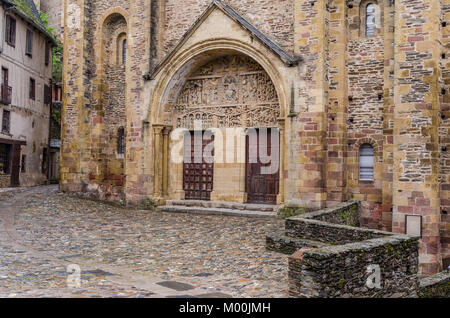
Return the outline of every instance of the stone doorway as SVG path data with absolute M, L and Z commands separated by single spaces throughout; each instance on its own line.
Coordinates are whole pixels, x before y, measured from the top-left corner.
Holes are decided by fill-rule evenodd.
M 280 149 L 279 144 L 272 144 L 272 134 L 279 134 L 278 129 L 266 129 L 267 137 L 262 137 L 261 130 L 257 130 L 257 138 L 258 142 L 252 142 L 250 136 L 246 136 L 246 190 L 248 198 L 248 203 L 267 204 L 276 204 L 279 192 L 280 176 L 280 164 L 279 166 Z M 267 168 L 274 162 L 267 163 L 260 157 L 262 144 L 261 143 L 261 138 L 267 138 L 267 156 L 271 158 L 273 153 L 278 161 L 276 171 L 265 172 L 263 168 Z
M 196 144 L 195 132 L 191 131 L 185 136 L 183 168 L 183 189 L 185 192 L 185 200 L 204 200 L 209 201 L 211 198 L 211 193 L 213 190 L 214 168 L 213 158 L 205 156 L 205 148 L 215 139 L 209 140 L 201 138 L 200 144 Z M 203 136 L 202 131 L 197 135 Z

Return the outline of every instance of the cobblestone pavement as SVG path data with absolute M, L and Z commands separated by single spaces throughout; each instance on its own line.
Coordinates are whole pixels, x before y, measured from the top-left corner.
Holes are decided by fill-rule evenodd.
M 56 186 L 48 186 L 0 192 L 0 297 L 226 297 L 287 297 L 287 256 L 265 251 L 265 233 L 282 227 L 282 221 L 274 219 L 255 219 L 240 217 L 194 215 L 129 210 L 98 202 L 75 198 L 59 192 Z M 67 288 L 67 274 L 66 269 L 68 264 L 78 264 L 81 269 L 81 288 Z

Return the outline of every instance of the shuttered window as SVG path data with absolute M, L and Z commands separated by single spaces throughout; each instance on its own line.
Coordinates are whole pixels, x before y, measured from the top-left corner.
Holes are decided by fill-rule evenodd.
M 49 105 L 51 102 L 51 91 L 50 86 L 46 85 L 44 85 L 44 104 Z
M 7 14 L 6 19 L 5 38 L 6 42 L 11 46 L 15 47 L 16 37 L 16 20 L 9 15 L 8 16 Z
M 31 58 L 33 51 L 33 32 L 31 30 L 27 29 L 26 38 L 26 55 L 30 56 Z
M 29 97 L 31 100 L 35 100 L 35 80 L 32 78 L 30 78 L 29 89 Z
M 10 134 L 10 111 L 6 110 L 3 110 L 2 123 L 2 133 Z
M 50 53 L 51 49 L 49 44 L 50 43 L 46 42 L 45 47 L 45 65 L 49 65 L 50 59 Z
M 360 174 L 359 179 L 362 180 L 366 180 L 370 181 L 374 180 L 374 148 L 369 144 L 365 144 L 361 146 L 360 151 L 360 161 L 359 159 L 360 167 Z

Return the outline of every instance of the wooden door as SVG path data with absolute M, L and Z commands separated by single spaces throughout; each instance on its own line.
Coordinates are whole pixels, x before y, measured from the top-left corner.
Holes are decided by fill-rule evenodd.
M 249 136 L 247 136 L 246 159 L 246 190 L 248 197 L 248 203 L 269 204 L 276 204 L 279 191 L 279 164 L 277 171 L 272 174 L 263 174 L 260 169 L 271 164 L 263 164 L 259 155 L 260 151 L 260 142 L 251 145 Z M 280 151 L 278 145 L 272 145 L 271 136 L 271 130 L 267 129 L 267 153 L 270 157 L 272 153 L 276 154 L 278 161 Z M 258 132 L 258 142 L 260 137 L 259 130 Z
M 185 142 L 185 147 L 184 151 L 185 155 L 185 161 L 183 167 L 183 189 L 185 192 L 185 200 L 204 200 L 209 201 L 211 198 L 211 193 L 213 190 L 213 185 L 214 165 L 212 160 L 206 160 L 203 154 L 206 146 L 211 143 L 211 140 L 202 140 L 201 149 L 197 150 L 199 156 L 201 153 L 201 158 L 199 163 L 196 163 L 195 158 L 195 153 L 194 134 L 192 131 L 187 138 L 190 138 L 190 143 Z M 190 160 L 186 160 L 186 158 L 190 158 Z
M 20 186 L 20 167 L 21 149 L 21 145 L 19 144 L 14 144 L 12 147 L 12 155 L 11 176 L 11 185 L 12 187 L 16 187 Z

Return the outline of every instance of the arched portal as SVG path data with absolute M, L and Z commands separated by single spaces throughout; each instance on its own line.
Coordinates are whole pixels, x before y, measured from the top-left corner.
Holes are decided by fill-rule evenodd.
M 164 95 L 162 107 L 155 110 L 153 119 L 155 150 L 155 196 L 162 196 L 171 199 L 189 199 L 236 202 L 265 203 L 276 204 L 280 188 L 280 173 L 281 169 L 280 152 L 280 120 L 284 115 L 277 88 L 266 70 L 251 57 L 236 51 L 222 50 L 201 55 L 190 61 L 184 67 L 185 71 L 178 71 Z M 203 155 L 212 144 L 214 145 L 213 162 L 206 162 L 208 154 L 201 156 L 200 162 L 195 160 L 195 151 L 200 147 Z M 201 144 L 194 146 L 197 132 L 202 140 Z M 276 167 L 268 172 L 262 173 L 267 166 Z M 174 160 L 173 156 L 178 153 L 182 159 Z M 267 154 L 266 158 L 259 158 L 260 153 Z M 163 166 L 156 166 L 159 160 L 163 161 Z M 259 145 L 261 140 L 266 149 Z M 161 177 L 161 187 L 157 186 Z M 213 138 L 206 137 L 210 132 Z

